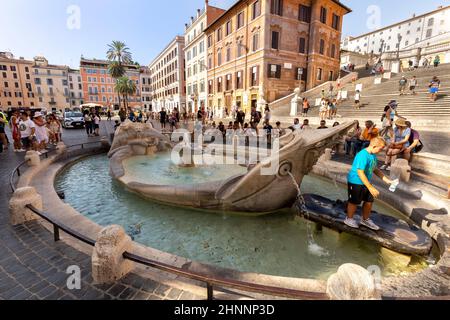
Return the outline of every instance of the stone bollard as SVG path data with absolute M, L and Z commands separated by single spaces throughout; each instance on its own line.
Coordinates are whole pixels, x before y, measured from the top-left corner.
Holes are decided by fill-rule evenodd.
M 392 164 L 391 169 L 390 177 L 393 179 L 398 179 L 403 182 L 409 182 L 411 177 L 411 168 L 408 161 L 404 159 L 398 159 Z
M 123 253 L 130 249 L 132 245 L 132 240 L 125 232 L 123 228 L 116 225 L 103 228 L 99 234 L 93 253 L 92 260 L 92 276 L 95 283 L 100 284 L 111 283 L 121 278 L 130 272 L 133 268 L 133 263 L 123 258 Z
M 42 210 L 43 206 L 41 197 L 33 187 L 24 187 L 16 190 L 9 201 L 10 223 L 15 226 L 30 221 L 35 220 L 37 217 L 31 210 L 26 207 L 26 205 L 31 204 L 37 209 Z
M 65 154 L 67 150 L 67 149 L 66 145 L 62 142 L 59 142 L 56 147 L 56 153 L 59 155 Z
M 39 166 L 40 164 L 40 157 L 36 151 L 28 151 L 25 156 L 25 160 L 28 161 L 28 165 L 31 166 Z
M 107 137 L 102 137 L 100 141 L 101 143 L 102 148 L 109 149 L 111 148 L 111 144 L 109 142 Z
M 327 281 L 327 294 L 331 300 L 380 300 L 381 296 L 377 289 L 374 277 L 365 269 L 360 266 L 352 264 L 344 264 L 339 268 L 337 273 L 333 274 Z

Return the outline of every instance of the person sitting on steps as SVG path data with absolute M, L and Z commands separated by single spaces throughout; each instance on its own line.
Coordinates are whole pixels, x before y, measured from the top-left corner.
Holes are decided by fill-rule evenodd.
M 374 174 L 384 181 L 388 185 L 394 183 L 382 173 L 377 167 L 377 156 L 385 147 L 386 142 L 382 138 L 378 137 L 371 140 L 369 147 L 361 151 L 356 157 L 351 170 L 348 176 L 348 189 L 349 199 L 347 209 L 347 217 L 344 223 L 349 227 L 358 229 L 360 225 L 353 219 L 358 207 L 363 201 L 363 216 L 361 220 L 361 225 L 375 231 L 380 229 L 370 218 L 374 201 L 378 197 L 380 193 L 370 182 Z

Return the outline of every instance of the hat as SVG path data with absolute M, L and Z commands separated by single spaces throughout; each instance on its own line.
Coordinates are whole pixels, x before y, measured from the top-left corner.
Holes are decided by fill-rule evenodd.
M 398 106 L 398 104 L 396 100 L 391 100 L 388 105 L 391 106 Z
M 401 119 L 401 118 L 397 120 L 396 119 L 395 125 L 399 127 L 407 127 L 407 125 L 405 119 Z
M 43 117 L 41 116 L 43 116 L 41 112 L 36 112 L 33 118 Z

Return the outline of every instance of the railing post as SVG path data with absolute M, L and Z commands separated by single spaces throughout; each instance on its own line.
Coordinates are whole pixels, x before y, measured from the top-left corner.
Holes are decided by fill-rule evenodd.
M 213 291 L 214 291 L 212 284 L 208 283 L 207 284 L 207 300 L 210 301 L 214 300 L 214 295 Z
M 59 227 L 55 224 L 53 224 L 54 240 L 56 242 L 58 242 L 60 240 Z
M 20 168 L 17 168 L 17 174 L 20 178 L 21 175 L 20 170 Z

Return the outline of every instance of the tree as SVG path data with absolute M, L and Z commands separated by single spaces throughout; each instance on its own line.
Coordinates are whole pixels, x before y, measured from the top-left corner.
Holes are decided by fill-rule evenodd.
M 114 41 L 108 45 L 107 58 L 110 62 L 108 70 L 110 74 L 116 81 L 120 78 L 125 76 L 126 72 L 124 64 L 128 64 L 132 62 L 132 56 L 130 50 L 124 42 L 118 41 Z M 121 104 L 120 98 L 120 94 L 117 90 L 118 95 L 119 105 Z
M 115 87 L 115 91 L 120 95 L 122 95 L 124 104 L 124 107 L 127 111 L 128 107 L 128 97 L 129 95 L 133 95 L 136 93 L 137 87 L 135 82 L 131 80 L 127 77 L 120 77 L 119 79 L 118 77 Z

